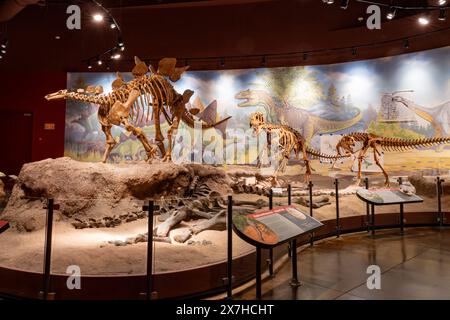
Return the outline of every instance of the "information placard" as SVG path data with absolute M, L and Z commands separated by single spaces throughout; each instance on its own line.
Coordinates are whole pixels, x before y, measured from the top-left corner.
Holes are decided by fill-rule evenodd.
M 323 225 L 320 221 L 302 212 L 293 206 L 281 206 L 270 210 L 262 211 L 246 215 L 237 215 L 233 217 L 233 223 L 238 235 L 245 240 L 256 245 L 269 246 L 274 246 L 311 231 L 318 228 Z

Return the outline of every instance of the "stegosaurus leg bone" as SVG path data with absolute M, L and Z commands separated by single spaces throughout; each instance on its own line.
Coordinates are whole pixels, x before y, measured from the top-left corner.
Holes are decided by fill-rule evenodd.
M 146 152 L 149 161 L 150 161 L 156 156 L 156 152 L 155 148 L 153 148 L 147 139 L 142 129 L 131 125 L 126 118 L 122 118 L 122 123 L 126 129 L 126 130 L 130 132 L 138 138 L 143 146 Z
M 104 154 L 102 160 L 103 163 L 106 163 L 110 153 L 114 147 L 117 143 L 114 139 L 111 133 L 111 125 L 107 126 L 106 125 L 102 125 L 102 130 L 104 133 L 106 137 L 106 146 Z

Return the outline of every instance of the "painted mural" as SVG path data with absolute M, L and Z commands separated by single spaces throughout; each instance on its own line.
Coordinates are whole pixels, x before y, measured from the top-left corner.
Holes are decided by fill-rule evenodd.
M 379 59 L 331 65 L 296 67 L 209 71 L 188 71 L 174 86 L 178 93 L 190 88 L 194 93 L 188 106 L 202 119 L 211 122 L 231 116 L 224 126 L 203 133 L 203 137 L 186 140 L 186 127 L 181 126 L 175 139 L 178 152 L 187 144 L 200 143 L 207 147 L 201 149 L 202 155 L 195 154 L 195 149 L 184 157 L 196 158 L 208 163 L 208 152 L 217 148 L 217 142 L 222 140 L 221 147 L 233 153 L 233 163 L 255 163 L 256 156 L 245 148 L 236 148 L 237 132 L 247 132 L 249 128 L 249 115 L 256 111 L 262 111 L 269 122 L 289 125 L 302 133 L 307 143 L 320 150 L 324 144 L 324 137 L 358 131 L 364 131 L 386 137 L 413 139 L 450 135 L 450 47 Z M 65 144 L 65 155 L 81 161 L 101 161 L 105 138 L 96 120 L 97 106 L 86 103 L 67 101 Z M 400 167 L 431 169 L 437 167 L 450 169 L 450 153 L 445 145 L 408 153 L 409 161 L 395 161 L 391 157 L 383 160 L 390 169 L 401 169 Z M 125 130 L 114 128 L 112 132 L 118 144 L 111 154 L 110 161 L 115 162 L 145 159 L 145 153 L 139 142 Z M 68 89 L 84 89 L 89 85 L 102 85 L 105 92 L 111 91 L 111 84 L 116 78 L 116 73 L 68 73 Z M 151 120 L 138 122 L 151 141 L 154 133 Z M 161 118 L 163 133 L 168 128 L 165 119 Z M 131 73 L 122 73 L 125 81 L 132 79 Z M 251 138 L 246 144 L 256 144 Z M 414 153 L 420 152 L 420 158 Z

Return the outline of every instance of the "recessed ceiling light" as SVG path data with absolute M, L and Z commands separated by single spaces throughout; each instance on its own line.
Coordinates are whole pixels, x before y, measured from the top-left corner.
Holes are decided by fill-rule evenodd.
M 103 21 L 104 18 L 102 14 L 96 13 L 98 14 L 94 14 L 93 17 L 94 21 L 99 22 Z
M 418 22 L 422 25 L 428 25 L 429 23 L 429 19 L 425 17 L 420 17 L 418 20 Z
M 439 14 L 438 20 L 443 21 L 445 21 L 447 17 L 447 13 L 446 9 L 443 8 L 438 11 L 440 11 Z
M 62 38 L 58 35 L 56 35 L 55 38 L 55 40 L 59 40 Z

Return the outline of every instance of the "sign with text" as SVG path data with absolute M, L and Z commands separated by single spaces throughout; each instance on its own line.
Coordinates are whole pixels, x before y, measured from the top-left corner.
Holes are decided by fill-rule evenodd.
M 323 225 L 320 221 L 300 211 L 293 206 L 282 206 L 269 210 L 261 211 L 253 214 L 243 215 L 237 215 L 233 217 L 233 224 L 238 233 L 245 241 L 256 243 L 256 245 L 273 246 L 311 231 L 318 228 Z

